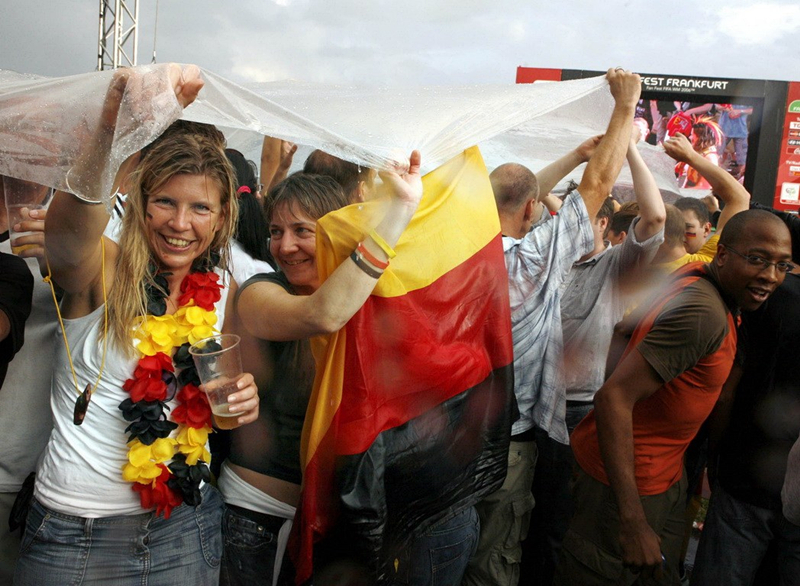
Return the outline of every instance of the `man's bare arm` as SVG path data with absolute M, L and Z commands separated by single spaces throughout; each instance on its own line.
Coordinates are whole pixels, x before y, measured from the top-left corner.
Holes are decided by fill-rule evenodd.
M 607 73 L 610 89 L 615 101 L 615 105 L 607 130 L 588 163 L 579 186 L 579 191 L 583 198 L 590 218 L 594 218 L 608 195 L 621 170 L 627 151 L 635 109 L 641 92 L 641 80 L 638 75 L 621 69 L 610 69 Z
M 725 204 L 717 223 L 717 232 L 721 232 L 728 220 L 734 215 L 749 208 L 750 200 L 750 194 L 731 174 L 707 159 L 701 154 L 695 151 L 688 139 L 680 133 L 672 137 L 663 144 L 666 153 L 675 160 L 688 164 L 707 180 L 713 190 Z
M 636 136 L 631 138 L 628 149 L 627 158 L 631 172 L 636 200 L 639 205 L 639 213 L 640 219 L 635 228 L 636 237 L 639 242 L 643 242 L 663 229 L 666 218 L 666 211 L 660 191 L 652 174 L 642 158 L 636 146 L 640 136 L 638 129 L 634 129 Z
M 616 498 L 620 514 L 620 542 L 624 565 L 651 572 L 659 568 L 662 561 L 659 537 L 648 524 L 639 496 L 635 475 L 632 412 L 635 404 L 655 393 L 664 382 L 638 350 L 633 350 L 624 359 L 596 395 L 594 400 L 599 444 L 602 458 L 609 481 Z
M 583 142 L 576 148 L 536 173 L 537 182 L 539 187 L 539 200 L 543 201 L 559 182 L 578 166 L 589 161 L 599 143 L 604 135 L 599 135 L 590 138 Z
M 297 147 L 294 143 L 271 137 L 265 136 L 262 144 L 260 174 L 260 182 L 263 186 L 265 197 L 269 190 L 282 180 L 286 178 L 288 171 L 291 166 Z

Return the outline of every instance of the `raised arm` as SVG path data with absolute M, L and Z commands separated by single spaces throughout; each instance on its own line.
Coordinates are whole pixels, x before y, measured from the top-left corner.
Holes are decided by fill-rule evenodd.
M 539 201 L 544 204 L 548 211 L 553 214 L 557 213 L 563 205 L 563 201 L 559 198 L 552 194 L 548 193 L 539 196 Z
M 588 162 L 604 135 L 599 135 L 590 138 L 568 153 L 539 171 L 535 174 L 539 188 L 539 200 L 543 202 L 556 185 L 579 165 Z
M 594 218 L 611 189 L 619 174 L 627 151 L 635 109 L 641 92 L 641 80 L 638 75 L 618 68 L 608 70 L 607 77 L 611 92 L 615 100 L 615 105 L 607 130 L 588 163 L 579 186 L 579 191 L 583 198 L 590 218 Z
M 76 198 L 66 192 L 57 192 L 48 210 L 48 221 L 46 227 L 46 248 L 52 277 L 66 293 L 80 293 L 95 285 L 100 276 L 102 262 L 100 241 L 109 218 L 104 206 L 90 204 Z M 106 240 L 110 254 L 116 257 L 116 244 Z
M 607 476 L 617 501 L 620 515 L 620 541 L 623 563 L 636 569 L 647 568 L 650 573 L 662 563 L 660 539 L 647 522 L 638 492 L 635 475 L 632 411 L 635 404 L 656 392 L 663 382 L 657 373 L 637 349 L 626 356 L 596 395 L 594 401 L 599 445 Z
M 639 205 L 639 213 L 640 219 L 637 223 L 634 231 L 639 242 L 646 240 L 664 228 L 666 217 L 666 212 L 662 197 L 654 178 L 641 156 L 636 146 L 641 136 L 638 128 L 634 128 L 634 132 L 628 145 L 627 159 L 631 172 L 636 199 Z
M 709 112 L 714 105 L 713 103 L 706 103 L 699 106 L 685 110 L 684 113 L 689 116 L 703 114 Z
M 264 196 L 275 185 L 285 178 L 292 163 L 294 154 L 298 148 L 294 143 L 271 137 L 265 136 L 262 144 L 260 172 L 260 182 L 264 187 Z
M 695 151 L 688 139 L 683 134 L 677 134 L 663 143 L 665 152 L 674 159 L 689 165 L 708 181 L 714 191 L 725 204 L 717 223 L 717 233 L 721 232 L 728 220 L 734 215 L 749 208 L 750 202 L 750 194 L 731 174 L 707 159 L 701 154 Z
M 277 284 L 267 283 L 256 283 L 244 289 L 238 300 L 237 311 L 242 322 L 250 333 L 257 338 L 272 340 L 293 340 L 335 332 L 342 328 L 364 303 L 375 287 L 376 277 L 368 275 L 351 259 L 346 259 L 315 292 L 309 295 L 290 295 Z M 396 244 L 415 212 L 422 196 L 422 185 L 420 173 L 420 154 L 415 150 L 411 155 L 408 170 L 401 174 L 396 172 L 382 172 L 381 177 L 391 194 L 387 212 L 374 231 L 392 248 Z M 372 236 L 365 238 L 364 244 L 370 254 L 382 262 L 389 261 L 388 256 Z
M 109 217 L 104 206 L 85 202 L 66 192 L 57 192 L 48 210 L 45 231 L 45 242 L 47 253 L 54 279 L 68 294 L 85 293 L 94 298 L 103 293 L 100 289 L 102 258 L 101 238 Z M 121 69 L 119 74 L 114 76 L 106 96 L 100 123 L 78 165 L 89 165 L 104 166 L 107 162 L 122 97 L 128 82 L 129 72 Z M 177 65 L 171 65 L 169 75 L 176 97 L 183 107 L 188 106 L 196 97 L 203 84 L 196 67 L 190 66 L 183 70 Z M 116 175 L 115 186 L 129 173 L 136 160 L 135 154 L 121 166 Z M 116 244 L 106 238 L 105 243 L 107 268 L 116 257 Z M 93 308 L 100 304 L 92 301 Z

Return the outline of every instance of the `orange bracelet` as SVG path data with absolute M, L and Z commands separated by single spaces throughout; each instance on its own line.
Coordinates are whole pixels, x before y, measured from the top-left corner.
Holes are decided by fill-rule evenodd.
M 383 262 L 378 259 L 371 253 L 367 249 L 362 240 L 358 245 L 356 250 L 363 256 L 363 258 L 369 262 L 377 268 L 377 269 L 384 270 L 389 266 L 389 262 Z

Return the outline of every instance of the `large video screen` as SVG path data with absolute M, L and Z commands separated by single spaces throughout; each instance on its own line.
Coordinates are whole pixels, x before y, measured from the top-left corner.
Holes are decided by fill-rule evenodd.
M 695 150 L 707 159 L 730 173 L 738 180 L 743 182 L 746 170 L 748 151 L 748 139 L 754 107 L 751 99 L 746 103 L 685 102 L 665 99 L 640 99 L 636 113 L 636 120 L 647 142 L 654 145 L 661 143 L 677 133 L 682 133 L 690 140 Z M 710 185 L 694 169 L 683 163 L 677 163 L 675 169 L 676 177 L 681 187 L 689 189 L 710 189 Z
M 800 207 L 796 195 L 800 174 L 800 135 L 789 135 L 790 130 L 800 132 L 800 83 L 738 78 L 718 78 L 639 72 L 642 78 L 642 99 L 638 114 L 640 124 L 646 124 L 647 141 L 654 145 L 667 137 L 669 121 L 679 113 L 689 116 L 690 121 L 675 119 L 673 126 L 695 127 L 693 116 L 708 118 L 717 126 L 710 126 L 715 134 L 713 150 L 701 140 L 697 145 L 707 156 L 740 180 L 756 202 L 794 211 Z M 517 67 L 517 83 L 528 83 L 538 79 L 567 81 L 599 76 L 606 72 L 596 70 L 550 69 Z M 690 189 L 698 189 L 702 184 L 693 180 L 689 170 L 677 169 L 678 179 Z M 705 129 L 700 127 L 696 134 L 706 134 Z M 791 109 L 793 102 L 799 104 L 796 111 Z M 782 194 L 784 187 L 791 193 Z M 788 93 L 794 92 L 790 101 Z

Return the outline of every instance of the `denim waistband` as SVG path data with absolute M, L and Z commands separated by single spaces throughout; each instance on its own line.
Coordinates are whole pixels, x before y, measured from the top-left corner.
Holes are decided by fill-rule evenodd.
M 226 507 L 241 516 L 256 523 L 266 531 L 277 535 L 281 528 L 287 520 L 277 516 L 253 511 L 236 505 L 226 504 Z
M 156 511 L 154 510 L 132 515 L 123 515 L 93 518 L 76 516 L 63 513 L 50 508 L 43 504 L 34 496 L 32 502 L 41 507 L 50 516 L 72 523 L 84 525 L 91 520 L 94 525 L 134 525 L 146 523 L 150 520 L 156 517 Z M 201 494 L 205 497 L 208 492 L 210 485 L 206 483 L 200 488 Z M 173 514 L 177 513 L 180 509 L 190 506 L 183 503 L 175 508 Z

